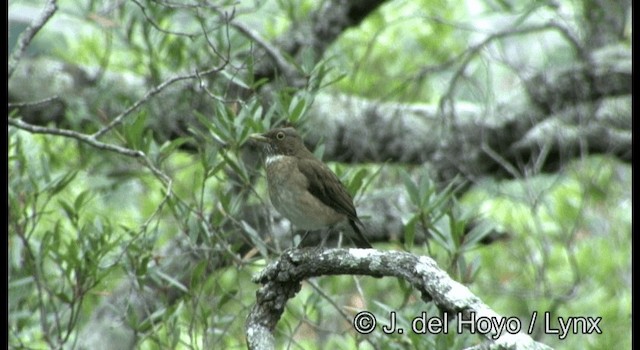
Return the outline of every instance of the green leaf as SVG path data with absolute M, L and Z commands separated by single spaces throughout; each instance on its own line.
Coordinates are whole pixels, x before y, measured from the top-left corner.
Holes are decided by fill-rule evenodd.
M 71 299 L 67 293 L 63 292 L 54 292 L 55 296 L 63 302 L 68 304 L 71 303 Z
M 241 166 L 237 161 L 237 160 L 231 158 L 225 153 L 227 152 L 221 152 L 221 156 L 223 157 L 226 162 L 226 164 L 230 166 L 236 175 L 238 175 L 243 182 L 243 184 L 247 184 L 250 183 L 248 175 L 244 167 Z
M 366 178 L 363 184 L 360 189 L 362 192 L 366 192 L 369 187 L 378 176 L 386 165 L 387 164 L 382 164 L 384 165 L 379 166 L 371 176 L 366 177 Z
M 208 263 L 206 260 L 202 260 L 195 265 L 191 272 L 191 286 L 195 286 L 200 285 L 207 276 L 207 272 L 206 270 Z
M 413 248 L 415 240 L 415 236 L 416 228 L 419 217 L 418 215 L 413 215 L 404 226 L 404 245 L 407 251 Z
M 84 190 L 77 196 L 75 200 L 73 205 L 75 212 L 80 212 L 82 208 L 82 207 L 88 200 L 88 196 L 92 193 L 88 190 Z
M 303 116 L 307 108 L 307 101 L 303 96 L 302 98 L 297 95 L 293 97 L 289 106 L 289 116 L 291 121 L 295 123 Z
M 144 135 L 145 133 L 147 113 L 141 111 L 136 117 L 131 124 L 124 126 L 124 134 L 126 142 L 130 145 L 135 149 L 141 150 L 145 151 L 145 144 L 146 144 Z
M 251 89 L 250 85 L 243 81 L 239 76 L 240 75 L 232 75 L 226 70 L 222 70 L 220 73 L 223 77 L 234 84 L 239 86 L 247 90 L 251 90 Z
M 178 137 L 178 138 L 165 142 L 160 148 L 158 152 L 157 162 L 160 163 L 162 162 L 169 156 L 178 148 L 184 144 L 194 139 L 191 137 Z
M 151 259 L 151 257 L 149 254 L 145 254 L 141 256 L 138 255 L 136 258 L 140 262 L 136 265 L 135 272 L 136 276 L 141 277 L 145 277 L 147 273 L 148 269 L 148 265 Z
M 263 240 L 255 229 L 243 220 L 241 223 L 243 229 L 247 234 L 251 240 L 254 246 L 256 247 L 263 257 L 268 257 L 268 249 Z
M 434 224 L 429 230 L 432 234 L 431 236 L 433 240 L 451 254 L 455 253 L 455 245 L 453 244 L 448 217 L 444 216 L 437 220 Z
M 263 85 L 270 81 L 268 78 L 262 78 L 254 82 L 253 83 L 251 86 L 252 89 L 256 90 Z
M 41 255 L 46 257 L 50 251 L 59 252 L 61 249 L 61 245 L 62 241 L 60 238 L 61 234 L 61 223 L 59 219 L 54 225 L 53 230 L 49 230 L 45 232 L 40 243 Z
M 75 210 L 73 206 L 69 204 L 66 200 L 60 199 L 58 199 L 58 203 L 62 208 L 65 213 L 74 226 L 75 227 L 77 227 L 78 215 L 77 211 Z
M 79 171 L 74 170 L 59 177 L 51 183 L 47 185 L 46 189 L 49 193 L 52 196 L 60 192 L 75 178 Z
M 197 111 L 194 111 L 194 115 L 199 122 L 203 124 L 203 126 L 205 126 L 207 130 L 212 130 L 213 126 L 213 125 L 210 119 L 201 113 Z
M 188 293 L 188 288 L 185 286 L 179 281 L 171 276 L 166 274 L 159 269 L 155 269 L 154 271 L 157 276 L 166 281 L 171 285 L 182 291 L 186 293 Z
M 74 241 L 70 241 L 65 243 L 65 251 L 63 254 L 64 259 L 67 263 L 69 267 L 74 267 L 78 266 L 83 263 L 80 259 L 80 249 L 78 243 Z M 58 252 L 53 253 L 58 255 Z M 66 271 L 69 273 L 72 271 Z
M 427 212 L 432 212 L 438 209 L 443 207 L 445 202 L 452 199 L 457 189 L 453 189 L 453 187 L 457 182 L 455 179 L 449 183 L 446 188 L 438 192 L 428 203 L 425 210 Z M 436 219 L 440 217 L 439 214 Z M 445 211 L 440 211 L 443 213 Z M 435 192 L 435 186 L 434 189 Z
M 420 203 L 419 192 L 418 188 L 415 183 L 407 172 L 403 170 L 402 172 L 401 170 L 401 176 L 404 183 L 405 188 L 409 197 L 411 201 L 414 205 L 419 206 Z
M 475 248 L 478 242 L 489 235 L 494 229 L 494 225 L 486 220 L 482 220 L 471 229 L 465 236 L 463 246 L 462 246 L 464 250 L 468 250 L 471 248 Z
M 324 142 L 321 141 L 319 145 L 315 148 L 314 152 L 313 152 L 315 156 L 319 159 L 323 159 L 323 157 L 325 150 L 325 146 Z M 341 177 L 340 174 L 337 173 L 337 170 L 336 172 L 336 176 L 337 174 L 340 178 Z
M 218 302 L 218 306 L 222 307 L 223 306 L 228 302 L 234 300 L 238 294 L 239 291 L 236 289 L 231 289 L 222 295 Z
M 347 187 L 349 192 L 352 196 L 355 196 L 358 192 L 362 186 L 365 178 L 368 176 L 369 171 L 365 168 L 360 168 L 353 176 L 352 175 Z
M 436 189 L 435 185 L 427 175 L 421 174 L 419 181 L 419 188 L 418 192 L 419 202 L 419 208 L 425 208 L 429 202 Z

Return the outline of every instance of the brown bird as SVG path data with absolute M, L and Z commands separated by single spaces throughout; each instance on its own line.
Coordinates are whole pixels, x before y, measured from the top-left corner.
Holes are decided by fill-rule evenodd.
M 249 138 L 265 145 L 264 149 L 266 153 L 265 164 L 270 198 L 277 211 L 289 220 L 297 227 L 304 230 L 316 230 L 333 227 L 346 221 L 353 230 L 354 234 L 349 236 L 358 248 L 373 248 L 363 234 L 363 223 L 359 220 L 352 198 L 338 178 L 324 163 L 316 158 L 305 146 L 298 132 L 292 127 L 274 129 L 263 134 L 252 134 Z M 326 239 L 326 234 L 321 242 L 323 246 Z

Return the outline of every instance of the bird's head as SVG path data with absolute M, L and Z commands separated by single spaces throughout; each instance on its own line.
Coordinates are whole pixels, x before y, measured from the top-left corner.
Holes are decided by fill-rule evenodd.
M 291 127 L 287 127 L 285 128 L 277 128 L 261 134 L 253 134 L 248 137 L 252 140 L 264 144 L 267 156 L 297 156 L 306 155 L 310 153 L 305 146 L 301 137 L 295 129 Z

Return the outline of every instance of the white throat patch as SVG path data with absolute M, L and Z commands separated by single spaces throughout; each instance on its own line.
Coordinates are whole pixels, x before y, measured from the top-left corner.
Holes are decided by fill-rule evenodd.
M 268 155 L 265 160 L 265 162 L 267 166 L 278 162 L 283 159 L 284 159 L 285 156 L 281 155 Z

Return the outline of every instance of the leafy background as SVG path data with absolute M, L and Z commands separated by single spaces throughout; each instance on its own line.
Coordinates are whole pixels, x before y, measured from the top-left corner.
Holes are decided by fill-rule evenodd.
M 279 239 L 272 226 L 260 225 L 245 216 L 248 205 L 277 226 L 285 225 L 270 209 L 264 180 L 245 144 L 249 133 L 262 131 L 285 120 L 304 127 L 315 117 L 309 112 L 316 94 L 327 91 L 389 101 L 438 105 L 456 71 L 447 68 L 477 42 L 480 25 L 500 26 L 506 18 L 546 19 L 562 13 L 560 20 L 574 23 L 592 2 L 467 1 L 393 1 L 383 5 L 337 39 L 319 61 L 309 49 L 296 58 L 285 57 L 310 79 L 302 89 L 280 85 L 272 91 L 270 103 L 263 104 L 259 95 L 234 96 L 235 85 L 255 92 L 271 83 L 252 74 L 267 58 L 257 56 L 256 44 L 221 20 L 220 10 L 229 12 L 268 41 L 277 41 L 291 26 L 304 25 L 318 5 L 315 1 L 261 1 L 186 7 L 151 1 L 104 2 L 59 0 L 57 14 L 34 38 L 23 61 L 44 62 L 41 69 L 17 70 L 9 81 L 10 100 L 21 102 L 58 96 L 65 109 L 60 119 L 49 119 L 41 124 L 89 135 L 171 77 L 205 67 L 224 67 L 211 78 L 197 77 L 176 83 L 143 104 L 101 138 L 102 142 L 144 152 L 145 157 L 132 157 L 94 147 L 78 139 L 9 127 L 9 286 L 9 347 L 34 349 L 87 347 L 100 334 L 103 348 L 174 349 L 245 348 L 244 322 L 258 287 L 250 279 L 293 239 L 289 233 Z M 526 328 L 533 312 L 550 312 L 555 317 L 601 317 L 602 334 L 569 334 L 566 340 L 545 332 L 539 322 L 532 337 L 555 348 L 631 348 L 631 164 L 608 154 L 581 154 L 553 173 L 538 172 L 511 179 L 485 177 L 464 188 L 438 185 L 422 167 L 402 164 L 331 164 L 362 206 L 376 189 L 405 193 L 410 210 L 402 211 L 403 231 L 390 233 L 390 239 L 375 243 L 376 250 L 398 249 L 428 255 L 501 315 L 519 317 Z M 369 310 L 381 320 L 396 311 L 399 324 L 407 325 L 422 312 L 440 314 L 400 280 L 333 275 L 304 282 L 302 290 L 289 304 L 276 330 L 279 348 L 375 349 L 418 348 L 460 349 L 479 343 L 480 337 L 469 334 L 426 335 L 373 333 L 366 336 L 356 334 L 350 322 L 359 310 Z M 514 37 L 499 49 L 471 61 L 464 74 L 469 79 L 455 98 L 491 107 L 500 98 L 523 90 L 504 52 L 525 50 L 517 57 L 530 68 L 552 67 L 574 58 L 564 50 L 537 56 L 535 51 L 558 40 L 558 34 L 546 34 L 532 43 L 529 36 Z M 115 295 L 128 312 L 104 331 L 100 323 L 106 300 Z M 78 87 L 73 71 L 49 70 L 57 65 L 75 65 L 90 73 L 91 88 Z M 9 5 L 10 13 L 37 13 L 41 2 L 16 0 Z M 185 133 L 174 135 L 178 115 L 190 115 Z M 508 233 L 505 238 L 484 246 L 480 241 L 494 231 Z M 478 214 L 484 222 L 470 233 L 464 229 Z M 26 109 L 12 109 L 8 118 L 27 117 Z M 21 26 L 10 29 L 10 51 Z M 445 67 L 438 72 L 423 67 Z M 316 153 L 324 153 L 321 141 Z

